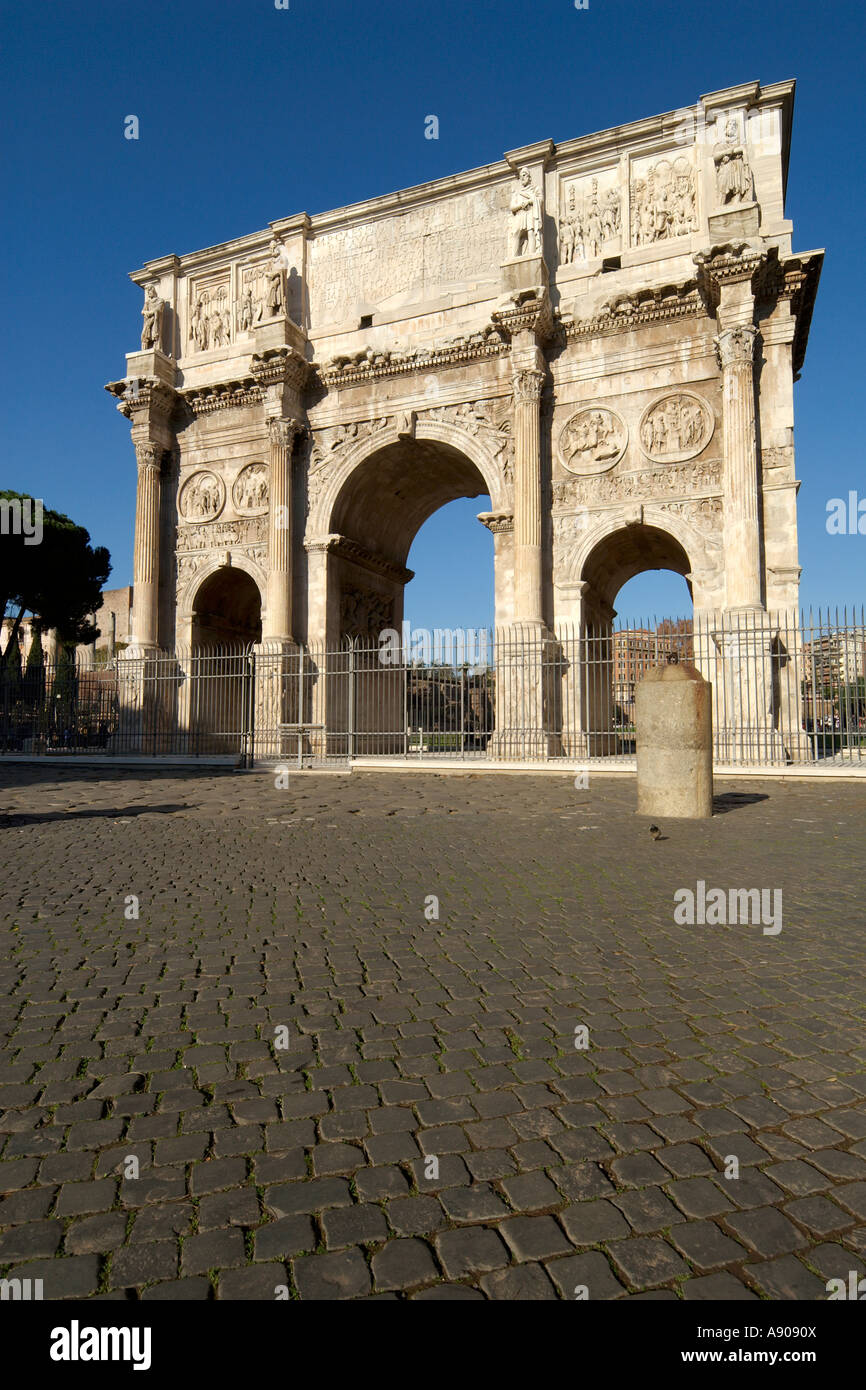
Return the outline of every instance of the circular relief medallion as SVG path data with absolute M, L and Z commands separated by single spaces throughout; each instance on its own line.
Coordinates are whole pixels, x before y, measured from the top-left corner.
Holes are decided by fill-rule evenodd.
M 590 475 L 602 473 L 613 467 L 623 457 L 628 441 L 628 431 L 621 418 L 605 407 L 588 407 L 580 410 L 567 421 L 559 434 L 559 457 L 564 467 L 575 475 Z
M 676 463 L 694 457 L 706 447 L 713 435 L 714 421 L 712 411 L 704 400 L 691 392 L 679 392 L 661 398 L 646 409 L 641 419 L 639 430 L 641 449 L 652 461 Z
M 225 501 L 225 487 L 223 481 L 215 473 L 205 470 L 193 474 L 182 486 L 179 497 L 179 513 L 187 521 L 207 521 L 215 519 L 222 511 Z
M 232 496 L 235 509 L 240 515 L 260 515 L 268 509 L 269 474 L 267 466 L 263 463 L 253 463 L 242 468 L 235 479 L 232 491 Z

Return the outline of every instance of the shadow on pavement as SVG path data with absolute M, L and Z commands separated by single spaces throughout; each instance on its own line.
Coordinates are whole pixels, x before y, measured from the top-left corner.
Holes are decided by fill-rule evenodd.
M 168 804 L 140 807 L 93 809 L 66 812 L 56 811 L 38 814 L 22 813 L 12 813 L 0 816 L 0 829 L 93 818 L 120 820 L 151 814 L 170 814 L 191 808 L 185 804 Z
M 168 780 L 194 783 L 205 779 L 237 777 L 242 771 L 234 767 L 214 765 L 161 765 L 147 764 L 101 765 L 90 764 L 77 766 L 72 763 L 55 764 L 47 763 L 17 763 L 0 758 L 0 787 L 14 788 L 45 783 L 107 783 L 127 784 L 131 781 L 151 782 Z
M 713 796 L 713 814 L 720 814 L 739 809 L 745 806 L 764 801 L 770 798 L 768 793 L 737 793 L 732 792 Z

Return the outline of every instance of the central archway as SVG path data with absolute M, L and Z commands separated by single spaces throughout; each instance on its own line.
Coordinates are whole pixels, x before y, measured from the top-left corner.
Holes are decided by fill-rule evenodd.
M 333 650 L 354 639 L 349 670 L 325 682 L 328 690 L 319 692 L 319 710 L 328 730 L 350 729 L 350 752 L 375 753 L 405 749 L 418 721 L 414 716 L 416 671 L 404 630 L 404 589 L 414 574 L 407 566 L 410 549 L 421 527 L 440 509 L 461 498 L 483 499 L 478 509 L 486 525 L 495 514 L 487 508 L 509 506 L 504 468 L 485 446 L 481 427 L 474 435 L 439 419 L 413 422 L 407 430 L 381 430 L 374 441 L 367 440 L 349 449 L 311 509 L 307 540 L 311 642 Z M 511 529 L 498 533 L 491 524 L 497 621 L 508 621 L 511 581 Z M 390 668 L 380 661 L 380 637 L 391 633 L 400 653 Z M 463 616 L 443 612 L 441 631 L 450 631 Z
M 316 484 L 307 528 L 309 640 L 333 647 L 346 635 L 365 635 L 389 628 L 400 629 L 403 619 L 403 590 L 413 573 L 406 567 L 411 544 L 422 525 L 440 508 L 459 498 L 490 498 L 490 511 L 483 516 L 510 519 L 511 502 L 505 438 L 482 426 L 472 432 L 443 419 L 431 418 L 386 426 L 343 449 L 321 469 L 322 484 Z M 511 592 L 511 535 L 507 525 L 495 529 L 496 623 L 510 620 Z
M 401 629 L 404 615 L 404 588 L 414 575 L 406 564 L 414 538 L 425 522 L 442 507 L 459 498 L 487 497 L 487 483 L 473 462 L 450 445 L 415 440 L 396 441 L 364 460 L 353 472 L 333 505 L 330 530 L 344 539 L 335 557 L 330 580 L 340 592 L 339 636 L 374 637 L 385 628 Z M 451 622 L 452 615 L 442 614 L 443 622 Z

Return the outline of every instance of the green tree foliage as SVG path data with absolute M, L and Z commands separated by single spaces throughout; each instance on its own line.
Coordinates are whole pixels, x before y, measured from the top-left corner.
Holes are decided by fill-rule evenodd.
M 25 612 L 39 615 L 41 630 L 56 629 L 61 643 L 68 646 L 93 642 L 100 633 L 91 618 L 101 601 L 101 591 L 111 571 L 109 551 L 103 546 L 91 546 L 89 532 L 61 513 L 45 508 L 43 512 L 41 543 L 27 545 L 23 534 L 0 535 L 0 600 L 3 614 L 14 611 L 15 619 L 6 652 L 17 656 L 18 631 Z M 29 495 L 0 490 L 0 499 L 36 503 Z

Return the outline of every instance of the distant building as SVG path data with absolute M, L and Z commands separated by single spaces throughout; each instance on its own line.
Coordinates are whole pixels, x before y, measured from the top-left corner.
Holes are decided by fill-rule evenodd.
M 93 618 L 100 632 L 95 644 L 87 645 L 80 644 L 75 648 L 76 658 L 84 665 L 91 665 L 108 658 L 117 650 L 121 650 L 130 642 L 133 589 L 131 585 L 121 588 L 102 591 L 102 603 Z M 17 639 L 22 663 L 27 659 L 38 620 L 32 615 L 22 619 L 18 629 Z M 56 633 L 52 630 L 42 630 L 42 645 L 47 661 L 56 660 L 57 644 Z M 3 617 L 0 648 L 5 653 L 14 625 L 14 617 Z
M 667 620 L 658 624 L 656 628 L 626 628 L 613 633 L 613 680 L 614 704 L 619 707 L 620 714 L 615 713 L 616 722 L 632 723 L 634 715 L 634 692 L 636 683 L 651 670 L 666 662 L 669 653 L 676 652 L 681 661 L 693 660 L 692 619 Z
M 22 619 L 18 629 L 17 641 L 21 662 L 25 661 L 30 649 L 36 627 L 36 618 L 29 616 Z M 11 615 L 2 619 L 2 638 L 0 638 L 0 646 L 5 655 L 14 627 L 14 619 Z M 53 659 L 56 649 L 56 638 L 53 632 L 42 633 L 42 645 L 47 659 Z
M 835 687 L 851 684 L 866 675 L 866 628 L 857 626 L 822 634 L 820 638 L 803 644 L 805 680 L 807 688 Z
M 131 640 L 131 624 L 133 597 L 133 586 L 102 591 L 102 605 L 95 611 L 94 620 L 100 632 L 95 644 L 88 646 L 79 645 L 76 649 L 77 656 L 85 663 L 110 659 L 116 651 L 125 648 Z

